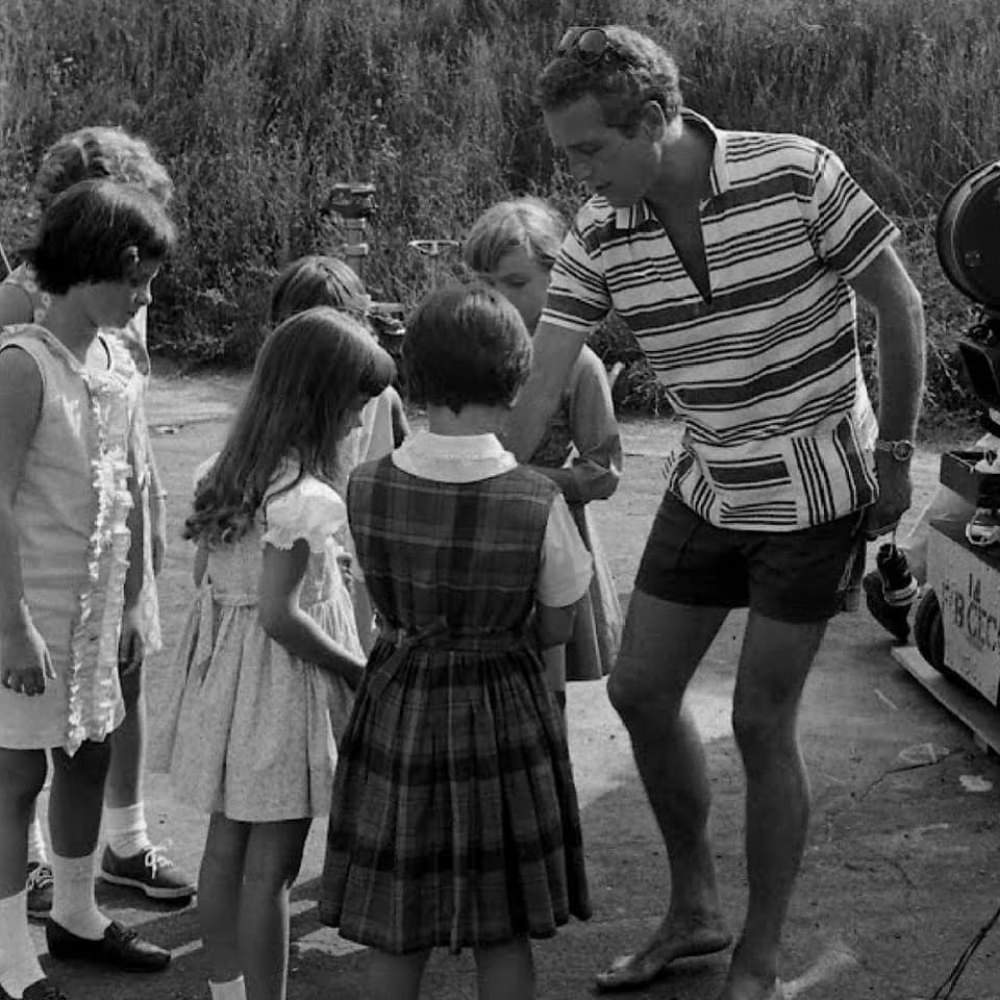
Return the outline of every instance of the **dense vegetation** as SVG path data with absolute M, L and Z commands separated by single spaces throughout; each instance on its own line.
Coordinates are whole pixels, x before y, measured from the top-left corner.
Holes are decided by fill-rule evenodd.
M 31 236 L 30 178 L 41 151 L 60 134 L 86 123 L 116 122 L 149 138 L 168 164 L 179 187 L 174 211 L 184 231 L 184 246 L 158 283 L 153 325 L 161 350 L 190 361 L 244 361 L 259 333 L 267 285 L 276 266 L 302 252 L 337 249 L 344 236 L 323 209 L 333 181 L 370 180 L 376 184 L 381 208 L 372 228 L 367 280 L 377 298 L 410 303 L 437 274 L 405 245 L 414 237 L 458 237 L 484 206 L 509 192 L 539 192 L 570 211 L 581 196 L 550 148 L 532 100 L 532 81 L 567 23 L 619 20 L 647 31 L 673 49 L 684 72 L 686 101 L 722 126 L 801 132 L 829 144 L 903 227 L 907 255 L 928 305 L 932 351 L 927 412 L 933 417 L 966 406 L 953 353 L 954 339 L 970 325 L 971 309 L 941 276 L 933 249 L 933 218 L 944 194 L 966 171 L 1000 153 L 1000 5 L 990 0 L 317 0 L 4 0 L 0 10 L 0 238 L 8 249 Z M 626 405 L 655 408 L 656 395 L 638 365 L 619 386 Z M 629 339 L 614 329 L 600 341 L 603 351 L 629 356 Z

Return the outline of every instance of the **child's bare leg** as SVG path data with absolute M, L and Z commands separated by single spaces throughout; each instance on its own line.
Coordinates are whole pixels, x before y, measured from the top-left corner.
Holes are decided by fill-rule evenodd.
M 94 940 L 100 939 L 110 921 L 97 908 L 93 888 L 93 857 L 99 836 L 104 784 L 110 753 L 108 742 L 86 741 L 71 757 L 61 749 L 52 750 L 53 775 L 49 801 L 49 816 L 55 889 L 51 917 L 55 923 L 78 936 Z
M 140 664 L 122 676 L 121 682 L 125 713 L 124 720 L 109 738 L 111 755 L 104 795 L 104 830 L 107 847 L 101 858 L 102 877 L 115 884 L 129 887 L 157 899 L 185 900 L 194 895 L 195 887 L 190 877 L 176 866 L 161 846 L 154 847 L 148 832 L 144 801 L 143 778 L 145 761 L 146 703 L 143 688 L 144 665 Z
M 238 930 L 238 917 L 246 848 L 251 828 L 249 824 L 230 820 L 220 813 L 213 813 L 210 819 L 199 875 L 197 905 L 211 982 L 230 983 L 242 975 Z
M 0 749 L 0 898 L 5 898 L 24 890 L 27 861 L 27 831 L 34 813 L 35 801 L 43 786 L 47 767 L 44 751 Z
M 7 994 L 17 997 L 28 986 L 44 977 L 29 935 L 25 897 L 25 877 L 27 862 L 27 833 L 35 800 L 45 782 L 46 766 L 44 751 L 0 749 L 0 985 Z
M 397 955 L 373 949 L 369 961 L 367 980 L 366 1000 L 418 1000 L 420 985 L 425 966 L 430 954 L 429 950 L 403 955 Z
M 525 936 L 501 944 L 475 949 L 475 957 L 477 968 L 478 1000 L 535 1000 L 535 978 L 531 944 Z
M 108 918 L 97 906 L 94 890 L 95 851 L 100 827 L 104 785 L 110 753 L 108 743 L 88 742 L 83 743 L 72 757 L 59 748 L 52 751 L 53 774 L 49 805 L 54 893 L 50 919 L 45 928 L 50 954 L 55 958 L 90 961 L 130 971 L 152 972 L 162 970 L 170 961 L 170 951 L 147 941 Z
M 72 757 L 59 748 L 52 751 L 53 775 L 49 803 L 49 819 L 53 853 L 66 858 L 77 858 L 93 853 L 97 843 L 100 826 L 104 784 L 110 756 L 109 743 L 88 741 L 83 743 Z
M 146 710 L 141 677 L 142 667 L 138 666 L 122 677 L 121 682 L 125 716 L 121 724 L 110 737 L 111 756 L 104 795 L 104 802 L 107 807 L 114 809 L 130 806 L 141 802 L 143 798 L 142 780 L 144 757 L 144 741 Z
M 286 994 L 289 934 L 289 893 L 300 867 L 304 847 L 311 821 L 307 819 L 252 824 L 244 861 L 244 876 L 239 913 L 240 933 L 240 950 L 247 1000 L 284 1000 Z

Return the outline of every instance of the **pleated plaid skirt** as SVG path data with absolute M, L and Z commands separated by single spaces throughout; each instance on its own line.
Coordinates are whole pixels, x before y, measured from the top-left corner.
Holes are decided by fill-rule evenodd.
M 372 653 L 338 757 L 320 898 L 320 918 L 347 939 L 397 955 L 439 946 L 453 951 L 508 941 L 517 936 L 549 937 L 572 916 L 585 920 L 590 914 L 577 800 L 561 716 L 547 688 L 540 660 L 527 640 L 514 633 L 471 636 L 435 635 L 433 628 L 422 635 L 380 639 Z

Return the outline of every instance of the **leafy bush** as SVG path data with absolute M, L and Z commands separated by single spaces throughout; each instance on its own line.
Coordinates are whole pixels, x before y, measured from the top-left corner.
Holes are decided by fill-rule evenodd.
M 8 249 L 29 239 L 33 220 L 27 185 L 41 152 L 59 135 L 88 123 L 114 122 L 146 136 L 160 152 L 178 184 L 175 212 L 185 234 L 182 247 L 157 284 L 152 327 L 159 349 L 188 362 L 246 363 L 259 338 L 270 277 L 285 261 L 304 252 L 338 252 L 345 234 L 324 209 L 333 182 L 365 179 L 376 184 L 381 208 L 370 228 L 365 276 L 375 298 L 411 304 L 428 285 L 458 269 L 455 258 L 427 261 L 406 249 L 413 237 L 458 237 L 487 204 L 514 191 L 544 194 L 571 211 L 581 193 L 554 156 L 531 96 L 534 80 L 566 24 L 623 20 L 663 41 L 679 57 L 687 101 L 722 126 L 800 132 L 831 145 L 875 198 L 898 219 L 929 310 L 931 352 L 928 413 L 968 405 L 953 359 L 955 336 L 969 326 L 969 308 L 939 275 L 930 238 L 933 215 L 950 185 L 971 168 L 1000 154 L 1000 9 L 994 0 L 594 0 L 336 0 L 149 0 L 11 0 L 0 7 L 0 237 Z M 627 334 L 613 321 L 596 339 L 603 354 L 631 361 L 617 389 L 623 405 L 655 410 L 664 403 Z

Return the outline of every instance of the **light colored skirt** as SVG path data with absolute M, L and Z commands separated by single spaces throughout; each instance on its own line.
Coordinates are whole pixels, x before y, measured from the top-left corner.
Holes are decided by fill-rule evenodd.
M 168 772 L 178 798 L 208 813 L 219 812 L 236 821 L 269 822 L 326 815 L 329 810 L 337 741 L 344 730 L 354 700 L 344 679 L 292 656 L 260 628 L 256 604 L 228 605 L 215 601 L 207 585 L 201 591 L 187 623 L 177 656 L 177 678 L 149 758 L 152 769 Z M 345 591 L 343 601 L 331 600 L 305 609 L 328 634 L 361 655 L 350 600 Z

